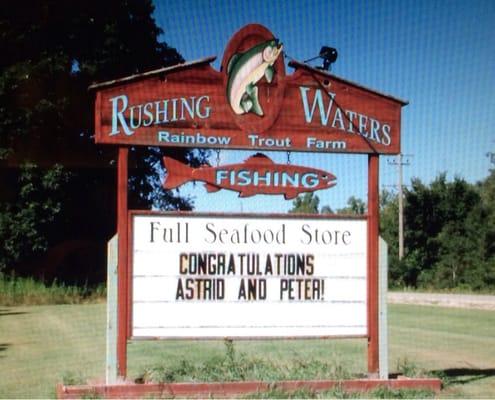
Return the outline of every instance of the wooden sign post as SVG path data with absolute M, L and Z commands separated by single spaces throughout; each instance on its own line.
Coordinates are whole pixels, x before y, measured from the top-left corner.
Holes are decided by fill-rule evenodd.
M 127 341 L 129 337 L 129 286 L 128 249 L 128 159 L 129 151 L 127 147 L 120 146 L 118 150 L 117 173 L 117 223 L 118 247 L 118 312 L 117 361 L 117 368 L 119 376 L 126 378 L 127 372 Z
M 367 217 L 368 221 L 368 315 L 368 373 L 374 375 L 378 375 L 378 358 L 379 354 L 378 341 L 378 276 L 379 214 L 379 156 L 375 154 L 368 155 L 368 213 Z

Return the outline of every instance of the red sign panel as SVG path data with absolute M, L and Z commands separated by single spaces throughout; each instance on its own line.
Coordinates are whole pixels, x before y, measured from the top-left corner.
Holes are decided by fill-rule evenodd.
M 259 25 L 248 25 L 235 34 L 227 46 L 220 73 L 209 65 L 212 59 L 165 69 L 122 80 L 93 86 L 97 89 L 96 106 L 96 142 L 123 145 L 144 145 L 299 151 L 395 154 L 400 153 L 400 126 L 401 108 L 406 102 L 365 88 L 330 74 L 297 62 L 289 64 L 297 69 L 292 75 L 286 75 L 282 52 L 284 45 L 265 28 Z

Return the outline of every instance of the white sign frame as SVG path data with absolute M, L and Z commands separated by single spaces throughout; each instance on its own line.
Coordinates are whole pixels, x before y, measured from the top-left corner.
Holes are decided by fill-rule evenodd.
M 275 339 L 310 338 L 363 338 L 368 336 L 367 289 L 368 282 L 367 259 L 367 216 L 350 217 L 311 215 L 221 214 L 199 213 L 133 211 L 129 213 L 130 268 L 130 318 L 131 338 L 135 340 L 166 339 Z M 174 299 L 185 291 L 185 279 L 198 279 L 199 275 L 179 273 L 181 262 L 189 273 L 195 267 L 194 256 L 208 253 L 233 255 L 235 274 L 218 275 L 223 281 L 223 300 Z M 277 259 L 282 273 L 240 276 L 240 254 L 259 254 L 261 270 L 266 267 L 266 258 Z M 258 288 L 256 295 L 261 298 L 260 280 L 265 280 L 266 299 L 250 300 L 232 298 L 239 294 L 241 277 L 247 289 L 247 279 L 257 279 L 252 283 Z M 164 274 L 156 262 L 162 262 L 174 259 L 175 274 Z M 305 275 L 286 275 L 295 271 L 289 258 L 290 254 L 299 256 L 299 272 Z M 322 275 L 324 264 L 337 260 L 341 263 Z M 266 236 L 259 243 L 247 243 L 258 239 L 257 231 Z M 193 242 L 201 237 L 204 243 L 200 246 Z M 169 287 L 168 294 L 163 294 L 162 287 Z M 333 323 L 337 315 L 341 323 Z M 177 287 L 180 278 L 182 292 Z M 168 242 L 163 242 L 164 231 Z M 241 320 L 250 321 L 243 326 Z M 229 243 L 240 239 L 241 243 Z

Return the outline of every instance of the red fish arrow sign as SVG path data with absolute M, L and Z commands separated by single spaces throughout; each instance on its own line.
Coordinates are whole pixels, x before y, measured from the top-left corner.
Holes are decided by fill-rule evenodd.
M 205 186 L 208 192 L 215 192 L 221 189 L 226 189 L 239 192 L 239 197 L 248 197 L 257 194 L 284 194 L 285 199 L 293 199 L 299 194 L 305 192 L 311 192 L 332 187 L 336 184 L 336 177 L 331 173 L 317 169 L 294 165 L 276 164 L 265 155 L 259 153 L 250 157 L 242 163 L 213 167 L 205 166 L 195 169 L 168 157 L 164 157 L 164 163 L 167 170 L 167 175 L 163 185 L 165 189 L 172 189 L 190 181 L 200 181 L 205 182 Z

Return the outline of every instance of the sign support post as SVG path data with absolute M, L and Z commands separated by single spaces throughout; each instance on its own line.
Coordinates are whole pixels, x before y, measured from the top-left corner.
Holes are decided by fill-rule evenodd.
M 114 235 L 107 245 L 107 324 L 106 347 L 106 384 L 116 384 L 118 375 L 117 370 L 117 329 L 118 325 L 117 318 L 118 274 L 118 236 Z
M 388 280 L 388 245 L 384 239 L 380 237 L 379 240 L 379 314 L 379 374 L 380 379 L 389 379 L 388 352 L 388 317 L 387 302 Z
M 368 374 L 374 376 L 378 375 L 379 369 L 378 316 L 378 264 L 379 250 L 378 246 L 379 228 L 379 195 L 378 191 L 379 185 L 379 154 L 370 154 L 368 157 L 368 253 L 368 294 L 367 298 L 368 304 Z
M 120 146 L 118 150 L 117 183 L 117 222 L 118 244 L 118 322 L 117 353 L 117 364 L 118 376 L 122 378 L 126 378 L 127 362 L 127 353 L 128 305 L 129 292 L 128 291 L 128 266 L 127 264 L 128 240 L 128 155 L 129 151 L 127 147 Z

